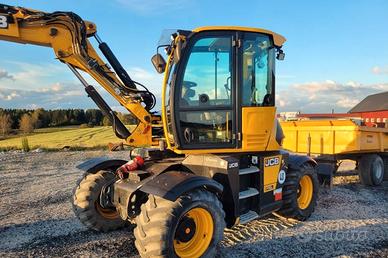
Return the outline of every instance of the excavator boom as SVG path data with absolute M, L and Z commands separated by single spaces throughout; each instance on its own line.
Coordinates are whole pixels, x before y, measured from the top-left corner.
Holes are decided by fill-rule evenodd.
M 132 80 L 115 56 L 107 44 L 98 37 L 96 24 L 82 20 L 79 16 L 71 12 L 57 12 L 49 13 L 18 7 L 0 4 L 0 40 L 9 41 L 18 43 L 38 45 L 52 48 L 58 60 L 66 64 L 82 83 L 88 95 L 111 121 L 115 132 L 118 137 L 126 140 L 131 146 L 146 146 L 158 144 L 158 137 L 152 137 L 152 126 L 157 127 L 160 119 L 149 111 L 155 106 L 156 98 L 145 86 Z M 138 120 L 137 127 L 130 133 L 93 86 L 89 85 L 78 70 L 88 73 L 92 77 Z M 100 50 L 111 65 L 106 64 L 94 48 L 89 39 L 93 37 L 96 39 Z

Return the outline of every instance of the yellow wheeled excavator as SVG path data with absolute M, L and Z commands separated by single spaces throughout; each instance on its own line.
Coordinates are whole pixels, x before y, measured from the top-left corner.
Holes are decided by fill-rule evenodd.
M 91 159 L 77 166 L 85 172 L 75 187 L 72 201 L 75 214 L 84 225 L 97 231 L 110 231 L 126 226 L 129 222 L 135 224 L 136 247 L 142 257 L 214 257 L 218 243 L 222 240 L 224 228 L 248 222 L 274 212 L 293 219 L 304 220 L 311 215 L 316 205 L 320 176 L 315 168 L 316 162 L 309 157 L 291 155 L 282 149 L 282 130 L 276 119 L 275 96 L 275 59 L 284 59 L 282 48 L 286 38 L 269 30 L 241 27 L 204 27 L 191 30 L 177 30 L 169 33 L 159 45 L 157 50 L 164 49 L 166 54 L 156 53 L 151 59 L 158 73 L 165 73 L 162 87 L 161 116 L 152 111 L 156 101 L 154 94 L 141 84 L 132 80 L 108 46 L 98 36 L 95 24 L 83 20 L 76 14 L 69 12 L 48 13 L 19 7 L 0 5 L 0 40 L 51 47 L 59 61 L 67 65 L 84 86 L 87 94 L 112 122 L 115 134 L 133 147 L 144 147 L 130 160 L 99 158 Z M 84 79 L 79 71 L 84 71 L 90 75 L 138 120 L 137 128 L 130 132 L 94 88 Z M 91 43 L 93 37 L 105 59 L 101 58 Z

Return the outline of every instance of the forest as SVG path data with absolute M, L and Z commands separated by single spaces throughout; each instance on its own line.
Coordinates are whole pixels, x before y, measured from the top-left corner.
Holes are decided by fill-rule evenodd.
M 21 109 L 4 109 L 0 108 L 0 134 L 6 135 L 12 132 L 19 131 L 26 133 L 32 132 L 34 129 L 54 127 L 75 126 L 91 127 L 96 126 L 107 126 L 111 125 L 109 119 L 105 118 L 100 110 L 96 109 L 89 109 L 85 110 L 81 109 L 64 109 L 46 110 L 41 108 L 33 110 Z M 136 123 L 136 120 L 129 114 L 125 114 L 118 112 L 116 114 L 123 123 L 128 125 Z

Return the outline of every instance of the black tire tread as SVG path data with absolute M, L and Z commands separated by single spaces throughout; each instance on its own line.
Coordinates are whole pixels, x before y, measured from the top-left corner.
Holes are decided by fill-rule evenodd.
M 283 192 L 283 205 L 277 213 L 285 217 L 296 219 L 302 221 L 307 220 L 311 215 L 315 209 L 318 196 L 319 189 L 319 184 L 318 179 L 313 166 L 309 163 L 304 163 L 297 169 L 289 169 L 287 172 L 286 182 L 284 183 Z M 297 192 L 299 185 L 299 181 L 301 177 L 306 174 L 309 174 L 313 181 L 314 193 L 310 205 L 306 210 L 302 210 L 298 207 L 297 198 Z
M 384 167 L 384 176 L 383 180 L 386 181 L 388 181 L 388 156 L 384 156 L 386 157 L 383 157 Z
M 209 249 L 204 257 L 214 257 L 216 249 L 215 247 L 223 237 L 223 231 L 225 227 L 225 223 L 224 219 L 225 215 L 221 203 L 215 195 L 203 189 L 197 189 L 189 193 L 180 197 L 174 202 L 150 194 L 148 201 L 141 206 L 141 212 L 136 218 L 136 227 L 134 231 L 135 239 L 135 245 L 141 257 L 170 257 L 176 254 L 171 254 L 172 250 L 171 244 L 169 238 L 173 226 L 172 224 L 174 220 L 179 215 L 179 211 L 185 208 L 187 204 L 198 201 L 202 203 L 207 203 L 220 212 L 222 219 L 217 224 L 223 229 L 217 231 L 213 239 L 215 239 L 215 246 L 209 248 Z
M 87 227 L 96 231 L 100 231 L 105 232 L 116 230 L 123 227 L 128 223 L 120 218 L 114 219 L 109 219 L 105 218 L 98 213 L 95 207 L 95 203 L 96 199 L 100 193 L 101 187 L 114 175 L 109 171 L 100 171 L 94 174 L 86 173 L 77 181 L 76 187 L 73 190 L 72 207 L 74 213 L 79 220 L 83 224 Z
M 379 155 L 375 154 L 369 154 L 367 155 L 363 155 L 359 161 L 359 168 L 358 170 L 359 178 L 362 184 L 368 186 L 374 186 L 379 185 L 383 182 L 382 181 L 378 182 L 377 183 L 372 174 L 373 173 L 371 168 L 373 163 L 377 160 L 384 161 Z M 384 167 L 383 174 L 384 172 L 383 179 L 388 175 L 386 175 L 385 163 L 383 163 L 383 169 Z

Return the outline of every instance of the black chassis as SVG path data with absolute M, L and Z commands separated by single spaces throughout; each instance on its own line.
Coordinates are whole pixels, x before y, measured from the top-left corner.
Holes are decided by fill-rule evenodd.
M 284 162 L 281 168 L 287 171 L 288 167 L 292 168 L 297 167 L 307 162 L 315 166 L 317 162 L 306 156 L 297 156 L 281 151 L 249 154 L 245 153 L 229 154 L 200 154 L 146 161 L 142 170 L 132 171 L 126 179 L 119 179 L 113 183 L 113 196 L 108 197 L 119 213 L 122 219 L 131 220 L 140 213 L 140 206 L 147 201 L 149 193 L 173 201 L 177 200 L 179 196 L 198 188 L 203 188 L 216 194 L 221 201 L 226 215 L 225 219 L 229 228 L 237 223 L 240 215 L 248 209 L 252 209 L 262 216 L 277 210 L 281 207 L 283 201 L 273 201 L 273 193 L 263 193 L 262 185 L 263 179 L 263 173 L 258 173 L 248 177 L 239 175 L 239 170 L 251 166 L 251 159 L 252 155 L 258 156 L 260 161 L 258 167 L 263 172 L 262 161 L 267 156 L 282 154 Z M 94 158 L 79 165 L 78 168 L 88 173 L 95 173 L 101 170 L 114 170 L 128 161 L 105 158 Z M 239 192 L 252 186 L 260 190 L 259 198 L 248 203 L 239 200 Z

